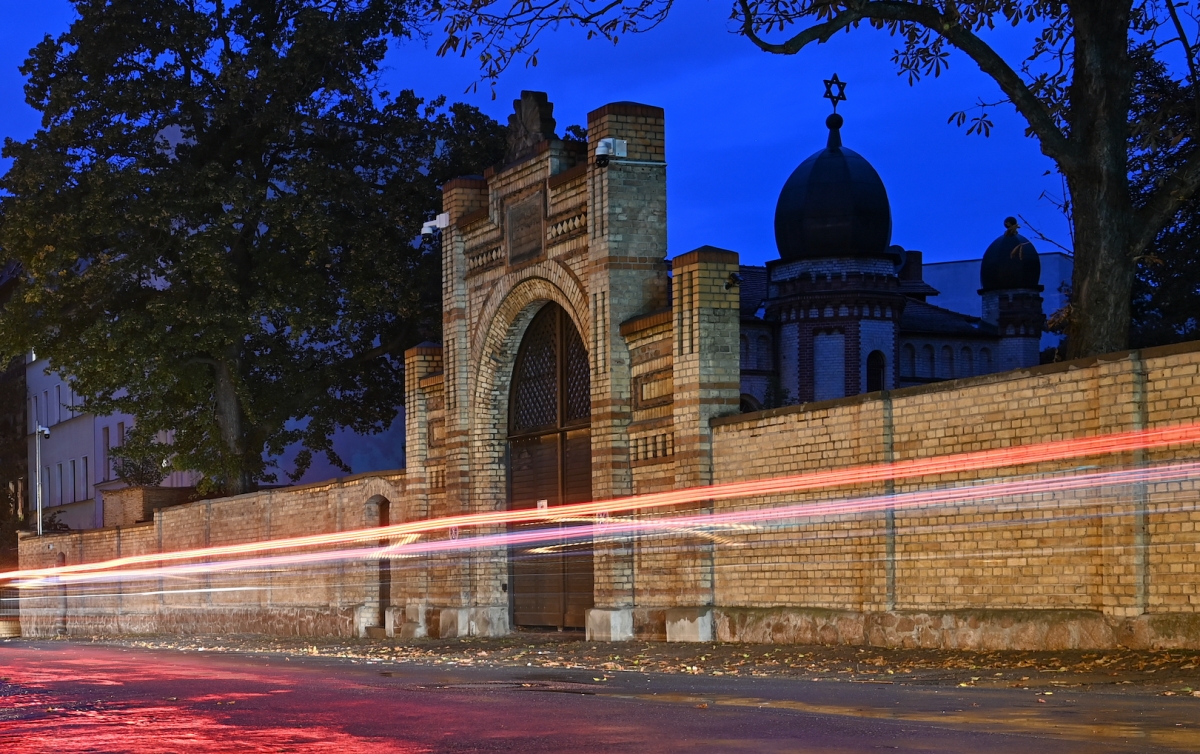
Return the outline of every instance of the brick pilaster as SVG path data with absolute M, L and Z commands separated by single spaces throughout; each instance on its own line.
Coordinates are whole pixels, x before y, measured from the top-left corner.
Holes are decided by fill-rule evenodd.
M 666 183 L 664 114 L 661 108 L 629 103 L 611 104 L 589 113 L 588 218 L 588 290 L 592 340 L 587 344 L 592 365 L 591 418 L 594 499 L 627 495 L 633 493 L 628 430 L 632 411 L 630 353 L 618 326 L 627 319 L 667 306 L 666 241 Z M 595 548 L 595 601 L 597 607 L 628 607 L 633 602 L 633 546 L 627 543 Z M 600 167 L 594 157 L 598 141 L 610 137 L 627 142 L 627 156 Z

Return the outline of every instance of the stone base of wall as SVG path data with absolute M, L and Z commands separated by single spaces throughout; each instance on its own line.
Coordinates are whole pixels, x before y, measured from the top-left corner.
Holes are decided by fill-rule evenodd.
M 307 607 L 254 607 L 240 608 L 217 607 L 207 608 L 174 607 L 155 614 L 137 613 L 119 614 L 109 611 L 81 611 L 72 609 L 64 619 L 60 610 L 21 609 L 21 632 L 24 637 L 41 638 L 57 636 L 85 636 L 135 634 L 209 635 L 216 634 L 252 634 L 278 636 L 349 638 L 355 636 L 355 608 Z
M 623 628 L 620 638 L 664 642 L 681 616 L 693 622 L 699 614 L 711 620 L 711 634 L 675 637 L 680 640 L 774 644 L 837 645 L 979 651 L 1009 650 L 1200 649 L 1200 614 L 1153 614 L 1119 619 L 1091 611 L 1049 610 L 991 610 L 860 612 L 809 608 L 716 608 L 639 609 L 593 612 L 619 612 L 632 626 L 632 637 Z M 167 634 L 182 635 L 251 634 L 275 636 L 350 638 L 363 633 L 356 624 L 359 607 L 248 607 L 241 608 L 219 607 L 174 607 L 155 614 L 71 610 L 65 620 L 60 609 L 22 609 L 19 631 L 25 637 Z M 419 611 L 424 619 L 421 632 L 412 630 L 418 624 L 397 621 L 392 630 L 399 639 L 503 636 L 510 631 L 506 607 L 430 608 Z M 592 631 L 588 640 L 605 641 L 607 637 Z
M 1134 649 L 1200 649 L 1200 615 L 1182 614 L 1145 615 L 1134 618 L 1113 618 L 1094 611 L 1054 610 L 994 610 L 862 612 L 781 607 L 777 608 L 713 608 L 713 624 L 716 641 L 750 643 L 852 645 L 883 647 L 983 651 L 1001 650 Z

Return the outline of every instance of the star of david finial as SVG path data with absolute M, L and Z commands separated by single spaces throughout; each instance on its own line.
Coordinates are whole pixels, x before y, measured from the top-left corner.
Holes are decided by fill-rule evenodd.
M 825 93 L 823 96 L 831 101 L 835 114 L 838 103 L 847 99 L 845 95 L 846 82 L 841 81 L 835 73 L 830 80 L 824 80 L 825 88 Z

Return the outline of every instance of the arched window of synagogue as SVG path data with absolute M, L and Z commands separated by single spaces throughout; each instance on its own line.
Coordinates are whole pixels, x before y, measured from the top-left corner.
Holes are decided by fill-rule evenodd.
M 939 376 L 945 379 L 951 379 L 955 377 L 954 362 L 954 354 L 951 346 L 946 345 L 941 348 L 941 360 Z
M 820 401 L 846 397 L 845 382 L 845 335 L 839 332 L 816 333 L 813 342 L 814 356 L 813 361 L 814 383 L 814 401 Z
M 935 365 L 935 353 L 932 345 L 927 344 L 922 347 L 920 361 L 918 367 L 918 372 L 917 376 L 925 378 L 933 378 L 936 376 Z
M 740 365 L 742 369 L 750 368 L 751 361 L 750 356 L 750 341 L 746 335 L 740 335 L 739 341 L 740 349 Z
M 901 353 L 901 358 L 900 371 L 902 376 L 907 377 L 916 377 L 916 348 L 910 343 L 906 343 L 902 346 Z
M 886 360 L 884 354 L 878 350 L 874 350 L 868 355 L 866 363 L 866 392 L 875 392 L 885 390 L 887 385 L 886 374 Z
M 959 365 L 959 372 L 961 377 L 969 377 L 974 375 L 974 369 L 973 358 L 971 350 L 968 346 L 963 346 L 960 352 Z
M 740 413 L 746 413 L 753 412 L 762 410 L 762 405 L 760 401 L 752 395 L 743 392 L 740 397 Z

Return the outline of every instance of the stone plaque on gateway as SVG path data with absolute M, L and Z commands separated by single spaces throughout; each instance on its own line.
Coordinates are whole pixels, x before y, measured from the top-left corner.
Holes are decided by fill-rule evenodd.
M 542 253 L 545 233 L 544 229 L 543 198 L 540 192 L 509 206 L 506 213 L 506 229 L 508 248 L 509 264 L 516 264 L 535 258 Z

